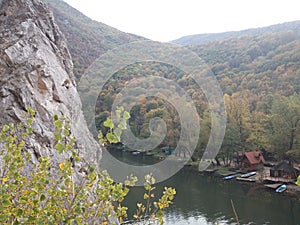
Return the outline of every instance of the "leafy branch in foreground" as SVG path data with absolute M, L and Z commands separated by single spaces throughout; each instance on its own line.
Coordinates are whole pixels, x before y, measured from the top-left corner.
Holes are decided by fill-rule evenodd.
M 164 209 L 169 207 L 173 200 L 176 193 L 175 189 L 166 187 L 161 197 L 158 201 L 154 201 L 155 196 L 153 192 L 156 188 L 152 186 L 155 184 L 155 179 L 152 174 L 145 175 L 145 180 L 144 187 L 146 192 L 143 197 L 147 201 L 145 205 L 141 203 L 137 203 L 137 210 L 133 217 L 134 217 L 134 220 L 130 222 L 131 221 L 123 222 L 126 223 L 142 225 L 157 224 L 163 224 Z M 130 114 L 122 107 L 118 107 L 115 113 L 117 125 L 115 125 L 112 119 L 108 117 L 104 123 L 105 128 L 106 127 L 110 129 L 104 138 L 104 136 L 100 130 L 99 132 L 99 140 L 103 145 L 109 143 L 109 144 L 121 142 L 122 131 L 126 129 L 127 120 L 130 118 Z
M 165 189 L 161 198 L 157 201 L 152 202 L 152 201 L 155 197 L 154 193 L 153 192 L 156 188 L 152 186 L 155 184 L 155 179 L 152 174 L 150 174 L 145 176 L 145 180 L 144 187 L 146 191 L 146 193 L 144 193 L 144 200 L 146 200 L 146 204 L 138 203 L 137 206 L 138 208 L 135 214 L 134 213 L 134 217 L 138 222 L 140 224 L 155 224 L 155 222 L 158 222 L 159 224 L 163 224 L 163 215 L 164 217 L 163 209 L 168 208 L 174 198 L 176 191 L 175 189 L 169 187 L 169 188 L 165 187 Z
M 54 159 L 47 156 L 40 156 L 37 163 L 32 163 L 32 156 L 26 144 L 26 140 L 33 135 L 33 127 L 35 113 L 32 109 L 28 109 L 27 118 L 25 124 L 21 123 L 17 125 L 12 124 L 6 125 L 0 128 L 0 145 L 1 149 L 0 156 L 0 224 L 95 224 L 120 224 L 127 216 L 127 208 L 121 205 L 129 191 L 129 187 L 134 186 L 136 179 L 134 176 L 123 183 L 115 183 L 106 172 L 97 172 L 95 165 L 91 165 L 82 159 L 76 149 L 76 139 L 71 135 L 70 124 L 66 119 L 59 119 L 57 115 L 54 115 L 54 122 L 56 130 L 55 137 L 56 142 L 55 147 L 60 157 Z M 171 198 L 167 188 L 163 195 L 161 203 L 154 203 L 161 209 L 167 207 Z M 156 215 L 162 225 L 162 215 L 158 210 Z
M 103 125 L 109 129 L 105 136 L 103 134 L 100 129 L 98 137 L 102 145 L 109 143 L 111 144 L 120 142 L 121 140 L 122 131 L 127 129 L 127 120 L 130 119 L 130 115 L 129 112 L 125 111 L 123 107 L 117 107 L 116 111 L 115 112 L 115 119 L 116 124 L 114 124 L 113 120 L 109 117 L 104 121 Z
M 33 164 L 31 160 L 31 155 L 26 148 L 26 139 L 31 135 L 33 130 L 31 125 L 34 121 L 34 113 L 31 109 L 30 115 L 25 126 L 21 124 L 16 126 L 13 124 L 3 126 L 1 130 L 0 140 L 3 147 L 0 157 L 1 161 L 0 168 L 0 224 L 119 224 L 119 220 L 126 216 L 126 212 L 127 208 L 122 206 L 121 203 L 129 191 L 128 186 L 134 184 L 134 180 L 125 181 L 127 185 L 115 183 L 106 172 L 97 173 L 95 167 L 84 162 L 76 151 L 75 146 L 76 142 L 70 131 L 70 123 L 65 120 L 58 119 L 58 116 L 54 116 L 54 123 L 57 131 L 55 134 L 56 145 L 55 146 L 58 153 L 61 157 L 55 158 L 59 162 L 55 162 L 49 156 L 39 156 L 37 164 Z

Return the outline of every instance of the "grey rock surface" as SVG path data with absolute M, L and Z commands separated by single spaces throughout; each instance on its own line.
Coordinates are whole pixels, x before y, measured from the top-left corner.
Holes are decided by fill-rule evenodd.
M 33 137 L 30 139 L 28 149 L 37 155 L 47 155 L 54 158 L 59 157 L 54 148 L 55 142 L 53 137 L 54 135 L 53 114 L 65 115 L 71 123 L 71 132 L 77 140 L 77 147 L 84 158 L 94 162 L 101 157 L 101 149 L 90 133 L 86 124 L 81 108 L 81 101 L 76 89 L 76 85 L 72 70 L 73 66 L 71 58 L 63 36 L 59 29 L 55 23 L 53 16 L 44 2 L 40 0 L 3 0 L 0 9 L 0 119 L 0 125 L 6 124 L 10 122 L 17 123 L 24 120 L 22 116 L 28 106 L 36 111 L 35 122 L 34 127 L 35 131 Z

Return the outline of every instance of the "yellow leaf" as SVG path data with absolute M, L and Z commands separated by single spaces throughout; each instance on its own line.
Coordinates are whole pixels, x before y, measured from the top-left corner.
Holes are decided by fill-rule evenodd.
M 148 199 L 149 197 L 149 195 L 145 193 L 144 195 L 144 199 Z
M 65 169 L 65 164 L 64 163 L 60 163 L 59 166 L 60 169 L 63 170 Z
M 3 179 L 2 177 L 2 182 L 4 183 L 8 181 L 8 178 L 4 177 Z

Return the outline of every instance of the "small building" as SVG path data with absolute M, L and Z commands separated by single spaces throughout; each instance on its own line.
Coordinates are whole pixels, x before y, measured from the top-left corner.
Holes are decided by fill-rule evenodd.
M 264 165 L 265 161 L 264 157 L 263 156 L 260 151 L 253 151 L 251 152 L 245 152 L 242 154 L 241 163 L 241 168 L 247 171 L 253 171 L 257 170 Z
M 283 161 L 278 164 L 270 169 L 270 176 L 273 177 L 280 178 L 293 179 L 297 179 L 298 175 L 299 175 L 299 171 L 295 168 L 294 169 L 293 165 L 285 161 Z

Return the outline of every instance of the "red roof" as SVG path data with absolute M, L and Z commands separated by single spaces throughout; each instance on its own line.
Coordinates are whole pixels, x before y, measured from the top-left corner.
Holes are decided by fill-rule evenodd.
M 257 151 L 254 151 L 250 152 L 245 152 L 244 154 L 245 156 L 252 165 L 258 164 L 265 163 L 265 160 L 262 154 L 260 153 L 262 152 Z

